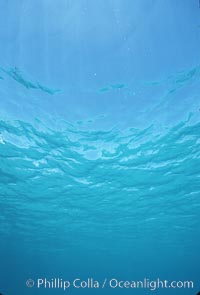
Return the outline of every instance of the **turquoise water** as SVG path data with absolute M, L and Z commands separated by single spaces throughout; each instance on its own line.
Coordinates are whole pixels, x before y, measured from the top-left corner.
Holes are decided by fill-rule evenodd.
M 96 22 L 96 31 L 101 38 L 88 43 L 88 50 L 74 53 L 74 63 L 64 67 L 65 59 L 62 50 L 67 49 L 64 39 L 60 39 L 59 48 L 54 48 L 56 35 L 48 35 L 47 31 L 53 25 L 49 20 L 53 3 L 40 12 L 22 1 L 15 13 L 8 4 L 3 4 L 6 11 L 16 15 L 9 27 L 14 28 L 20 9 L 28 20 L 27 12 L 44 14 L 44 31 L 34 31 L 39 47 L 47 44 L 41 58 L 44 62 L 42 67 L 34 55 L 22 54 L 25 46 L 34 46 L 25 42 L 28 33 L 32 33 L 35 17 L 27 21 L 27 27 L 22 29 L 13 45 L 21 44 L 14 61 L 9 52 L 9 28 L 5 29 L 6 37 L 0 32 L 8 52 L 1 51 L 5 59 L 1 58 L 0 75 L 0 291 L 3 295 L 12 294 L 189 294 L 196 294 L 200 289 L 200 218 L 200 105 L 199 101 L 200 79 L 198 32 L 196 10 L 185 1 L 182 8 L 171 7 L 172 3 L 161 6 L 155 1 L 149 15 L 151 26 L 160 19 L 161 31 L 153 32 L 161 37 L 166 25 L 162 24 L 162 15 L 172 16 L 167 21 L 181 27 L 187 15 L 188 26 L 181 38 L 189 38 L 191 44 L 181 48 L 185 57 L 176 57 L 168 68 L 173 57 L 171 45 L 166 60 L 156 54 L 165 50 L 165 40 L 158 45 L 160 51 L 150 53 L 158 60 L 154 68 L 149 57 L 148 64 L 137 66 L 137 58 L 146 54 L 133 45 L 139 33 L 133 34 L 127 23 L 137 14 L 143 13 L 144 1 L 132 3 L 128 1 L 124 7 L 120 0 L 113 6 L 118 5 L 115 17 L 121 24 L 110 29 L 113 34 L 113 43 L 105 36 L 105 43 L 109 47 L 103 51 L 99 51 L 103 31 Z M 105 278 L 123 280 L 148 280 L 193 281 L 195 288 L 157 289 L 106 288 L 70 288 L 65 291 L 61 288 L 36 288 L 37 278 L 68 280 L 93 278 L 102 284 Z M 91 2 L 85 1 L 85 6 L 108 23 L 112 22 L 100 2 L 94 8 Z M 83 32 L 85 37 L 95 34 L 80 25 L 74 38 L 66 31 L 66 42 L 78 44 Z M 119 49 L 116 54 L 121 56 L 132 45 L 136 52 L 122 60 L 110 55 L 115 47 Z M 69 17 L 79 12 L 80 1 L 68 1 Z M 128 47 L 121 48 L 119 37 L 128 32 Z M 174 49 L 183 41 L 175 30 Z M 26 282 L 29 278 L 35 281 L 34 287 L 27 287 Z M 63 7 L 56 8 L 55 14 L 60 15 L 65 3 L 61 0 Z M 148 39 L 148 32 L 141 27 L 139 31 Z M 64 33 L 59 26 L 57 34 L 63 37 Z M 128 4 L 136 8 L 136 12 L 128 9 Z M 179 16 L 180 8 L 185 12 L 184 16 Z M 59 60 L 59 49 L 64 60 Z M 151 51 L 155 46 L 148 42 Z M 94 51 L 94 55 L 89 55 L 90 49 Z M 120 71 L 126 63 L 126 70 Z M 133 30 L 135 24 L 129 24 Z M 40 60 L 40 49 L 37 53 Z M 99 64 L 97 56 L 102 60 Z M 46 36 L 44 44 L 42 37 Z M 52 60 L 53 52 L 56 57 Z
M 155 122 L 144 128 L 129 128 L 123 129 L 116 126 L 107 130 L 95 128 L 95 119 L 74 124 L 62 120 L 49 123 L 50 127 L 38 118 L 31 123 L 23 120 L 12 120 L 4 119 L 0 120 L 1 190 L 1 278 L 3 278 L 2 289 L 7 294 L 19 288 L 21 294 L 27 294 L 24 284 L 28 277 L 34 278 L 42 276 L 67 278 L 76 276 L 101 278 L 105 276 L 129 278 L 164 278 L 176 280 L 185 279 L 194 280 L 197 288 L 199 284 L 199 252 L 200 242 L 199 238 L 200 226 L 199 218 L 200 168 L 200 137 L 199 108 L 183 115 L 186 118 L 171 126 L 157 126 Z M 179 77 L 173 77 L 176 91 L 183 91 L 179 87 L 196 89 L 199 78 L 199 68 Z M 159 98 L 160 102 L 151 107 L 158 110 L 167 101 Z M 189 290 L 174 291 L 183 294 L 195 294 Z M 19 79 L 23 86 L 34 85 Z M 171 103 L 172 97 L 168 94 L 167 104 Z M 12 285 L 7 284 L 11 276 L 13 281 Z M 38 294 L 46 291 L 37 290 Z M 119 290 L 110 291 L 118 294 Z M 41 92 L 41 86 L 36 88 Z M 105 120 L 104 116 L 98 120 Z M 156 82 L 153 87 L 158 87 Z

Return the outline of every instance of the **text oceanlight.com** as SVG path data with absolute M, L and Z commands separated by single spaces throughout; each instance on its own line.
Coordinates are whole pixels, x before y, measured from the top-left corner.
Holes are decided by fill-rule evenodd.
M 72 280 L 65 280 L 61 278 L 54 278 L 50 279 L 44 278 L 38 278 L 35 280 L 29 278 L 26 282 L 27 287 L 31 288 L 44 289 L 61 289 L 65 291 L 71 288 L 80 289 L 100 289 L 104 288 L 119 289 L 148 289 L 152 291 L 159 289 L 187 289 L 194 288 L 194 281 L 176 281 L 162 280 L 159 278 L 152 280 L 145 278 L 142 280 L 121 280 L 118 278 L 105 278 L 102 280 L 97 280 L 93 278 L 82 279 L 80 278 L 76 278 Z

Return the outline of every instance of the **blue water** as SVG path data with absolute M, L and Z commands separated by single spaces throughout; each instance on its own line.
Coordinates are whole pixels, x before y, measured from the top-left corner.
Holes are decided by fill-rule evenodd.
M 0 177 L 0 293 L 7 294 L 162 294 L 196 294 L 200 289 L 200 217 L 200 48 L 200 12 L 197 1 L 157 1 L 68 1 L 61 0 L 58 5 L 51 1 L 17 2 L 1 1 L 0 20 Z M 106 279 L 130 280 L 157 279 L 175 281 L 194 281 L 194 288 L 159 289 L 103 288 L 71 288 L 65 291 L 61 288 L 37 288 L 36 283 L 38 278 L 70 280 L 93 278 L 101 283 Z M 28 288 L 25 282 L 29 279 L 35 280 L 35 287 Z

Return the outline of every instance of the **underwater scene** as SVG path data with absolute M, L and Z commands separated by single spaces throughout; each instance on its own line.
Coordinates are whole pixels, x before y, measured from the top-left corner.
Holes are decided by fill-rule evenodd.
M 0 0 L 0 295 L 65 294 L 172 294 L 197 295 L 200 290 L 200 69 L 200 6 L 198 0 L 25 0 Z

